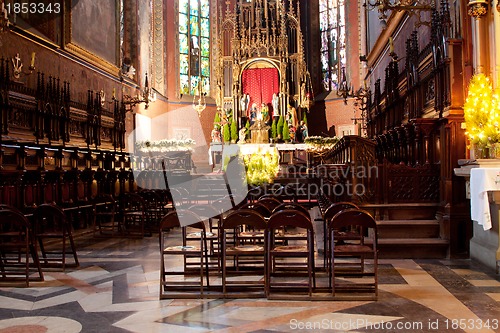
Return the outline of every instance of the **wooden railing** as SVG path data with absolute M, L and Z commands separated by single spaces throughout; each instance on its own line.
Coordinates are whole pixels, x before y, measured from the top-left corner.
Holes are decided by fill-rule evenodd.
M 377 187 L 378 168 L 375 150 L 376 143 L 372 140 L 353 135 L 343 137 L 324 158 L 325 162 L 331 164 L 342 165 L 346 168 L 337 168 L 343 175 L 336 175 L 343 179 L 343 197 L 346 197 L 356 202 L 370 202 L 375 199 Z

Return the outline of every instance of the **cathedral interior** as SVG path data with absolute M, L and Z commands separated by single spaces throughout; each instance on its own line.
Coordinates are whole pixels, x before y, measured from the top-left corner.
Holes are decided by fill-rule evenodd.
M 305 328 L 339 332 L 437 332 L 500 332 L 500 234 L 499 229 L 500 175 L 500 0 L 87 0 L 0 0 L 0 332 L 70 332 L 157 332 L 192 331 L 287 332 Z M 226 226 L 237 213 L 240 219 L 262 219 L 264 232 L 256 233 L 258 222 L 231 234 L 233 247 L 226 248 Z M 48 251 L 63 244 L 61 267 L 49 264 L 42 238 L 49 237 Z M 67 226 L 56 236 L 42 232 L 48 220 L 60 218 Z M 271 232 L 280 221 L 305 230 L 303 236 L 285 236 L 286 228 Z M 254 272 L 253 280 L 229 284 L 229 273 Z M 235 253 L 240 243 L 261 260 L 244 267 L 248 253 Z M 13 220 L 23 223 L 22 242 L 13 244 Z M 355 273 L 338 268 L 352 257 L 362 260 Z M 181 279 L 171 286 L 167 282 L 175 269 L 182 269 Z M 353 277 L 373 277 L 374 281 L 361 288 Z M 260 208 L 269 197 L 285 206 Z M 359 224 L 334 227 L 342 219 Z M 296 269 L 291 259 L 301 259 L 305 266 Z M 186 230 L 199 227 L 196 238 Z

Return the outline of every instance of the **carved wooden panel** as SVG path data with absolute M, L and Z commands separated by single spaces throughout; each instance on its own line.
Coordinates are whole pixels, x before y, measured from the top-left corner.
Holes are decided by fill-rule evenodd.
M 385 190 L 387 197 L 389 203 L 404 202 L 438 202 L 439 198 L 439 184 L 440 170 L 438 165 L 429 165 L 410 167 L 403 165 L 387 165 L 386 171 L 387 173 L 387 186 Z

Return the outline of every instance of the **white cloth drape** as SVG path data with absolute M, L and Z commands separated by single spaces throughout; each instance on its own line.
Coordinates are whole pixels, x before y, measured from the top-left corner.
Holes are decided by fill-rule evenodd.
M 471 216 L 472 220 L 477 221 L 479 225 L 483 226 L 484 230 L 488 230 L 492 228 L 490 209 L 488 197 L 488 191 L 500 191 L 500 168 L 473 168 L 471 171 L 470 185 L 471 207 Z

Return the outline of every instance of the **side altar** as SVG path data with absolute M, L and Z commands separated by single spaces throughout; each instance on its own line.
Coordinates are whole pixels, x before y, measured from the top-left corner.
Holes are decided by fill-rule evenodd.
M 500 160 L 496 159 L 485 159 L 478 160 L 455 169 L 455 174 L 466 178 L 466 196 L 470 199 L 471 209 L 471 217 L 473 225 L 473 236 L 470 242 L 470 257 L 495 270 L 496 274 L 500 274 Z

